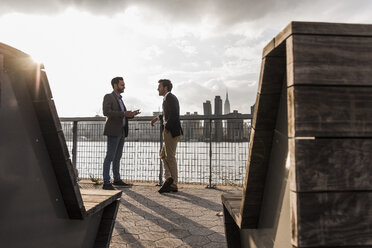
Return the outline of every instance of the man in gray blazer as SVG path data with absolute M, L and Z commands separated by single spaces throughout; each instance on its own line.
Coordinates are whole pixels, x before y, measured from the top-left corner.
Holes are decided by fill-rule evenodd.
M 107 137 L 107 150 L 103 165 L 103 181 L 104 179 L 103 189 L 108 190 L 115 190 L 111 183 L 109 174 L 111 162 L 112 162 L 112 169 L 114 179 L 113 184 L 119 186 L 131 186 L 120 179 L 120 160 L 123 152 L 124 140 L 128 135 L 129 128 L 128 127 L 128 118 L 132 118 L 140 113 L 139 110 L 131 111 L 127 110 L 122 99 L 121 93 L 123 93 L 125 88 L 125 84 L 122 77 L 116 77 L 111 80 L 111 84 L 113 88 L 113 92 L 104 96 L 103 105 L 103 114 L 107 117 L 104 129 L 104 133 Z
M 171 81 L 167 79 L 160 79 L 158 83 L 158 88 L 159 96 L 163 96 L 163 115 L 156 116 L 151 122 L 152 127 L 156 121 L 160 120 L 162 125 L 164 126 L 163 137 L 163 143 L 162 149 L 160 153 L 160 157 L 162 161 L 164 169 L 164 176 L 166 180 L 163 185 L 159 191 L 159 193 L 174 192 L 178 192 L 177 182 L 178 184 L 178 171 L 176 157 L 176 151 L 177 145 L 183 134 L 183 132 L 180 121 L 179 112 L 179 103 L 177 97 L 171 93 L 172 87 L 173 87 Z

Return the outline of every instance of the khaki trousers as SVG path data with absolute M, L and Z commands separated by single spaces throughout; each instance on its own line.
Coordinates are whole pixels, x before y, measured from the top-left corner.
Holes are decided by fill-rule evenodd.
M 179 141 L 182 137 L 182 135 L 176 137 L 172 137 L 171 133 L 168 131 L 164 130 L 163 133 L 163 146 L 160 153 L 160 158 L 162 161 L 164 169 L 164 174 L 165 180 L 169 178 L 170 177 L 172 177 L 174 181 L 172 185 L 173 187 L 177 187 L 178 179 L 178 171 L 176 157 L 176 151 L 177 145 Z

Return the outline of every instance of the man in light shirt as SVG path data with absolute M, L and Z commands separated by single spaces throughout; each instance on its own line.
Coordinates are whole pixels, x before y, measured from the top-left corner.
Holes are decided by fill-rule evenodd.
M 115 190 L 111 183 L 109 174 L 111 162 L 112 162 L 112 168 L 114 180 L 113 184 L 117 186 L 132 186 L 124 182 L 120 177 L 120 160 L 123 152 L 124 140 L 128 135 L 129 128 L 128 127 L 128 118 L 132 118 L 140 113 L 139 110 L 131 111 L 127 110 L 122 99 L 121 93 L 123 93 L 125 88 L 125 84 L 122 77 L 116 77 L 111 80 L 111 84 L 113 88 L 113 92 L 104 96 L 103 105 L 103 114 L 107 117 L 104 129 L 104 133 L 107 137 L 107 151 L 103 166 L 103 181 L 104 179 L 103 189 L 108 190 Z

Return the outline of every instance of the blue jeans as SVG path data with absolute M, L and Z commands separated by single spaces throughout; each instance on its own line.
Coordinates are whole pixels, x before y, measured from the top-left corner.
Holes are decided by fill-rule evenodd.
M 107 145 L 107 150 L 103 165 L 103 176 L 104 184 L 109 184 L 110 182 L 110 165 L 112 161 L 112 169 L 113 173 L 114 181 L 118 181 L 121 180 L 119 171 L 120 169 L 120 158 L 121 160 L 124 145 L 125 133 L 124 129 L 123 128 L 121 135 L 117 136 L 108 136 Z

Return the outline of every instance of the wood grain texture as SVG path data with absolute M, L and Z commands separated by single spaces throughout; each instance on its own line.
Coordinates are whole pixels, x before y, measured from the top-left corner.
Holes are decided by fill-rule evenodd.
M 223 207 L 224 217 L 224 221 L 225 233 L 227 245 L 228 248 L 232 248 L 241 247 L 240 232 L 240 230 L 236 222 L 233 218 L 230 213 L 224 205 Z
M 254 116 L 252 122 L 252 127 L 256 130 L 273 130 L 275 127 L 280 96 L 280 91 L 279 93 L 273 94 L 262 94 L 258 93 L 257 95 L 256 104 L 255 102 Z
M 267 57 L 262 60 L 260 76 L 258 88 L 258 93 L 263 94 L 276 94 L 281 93 L 283 80 L 285 76 L 286 72 L 286 60 L 285 56 L 281 57 Z
M 288 87 L 288 105 L 289 137 L 372 137 L 372 87 L 320 87 L 300 86 Z
M 352 192 L 330 193 L 296 193 L 292 192 L 290 197 L 297 202 L 297 215 L 292 216 L 297 219 L 294 220 L 297 236 L 292 239 L 292 243 L 297 247 L 342 247 L 347 246 L 351 247 L 368 246 L 372 246 L 372 209 L 371 205 L 372 199 L 372 192 Z
M 117 190 L 113 191 L 96 190 L 82 189 L 81 190 L 81 196 L 83 200 L 83 203 L 86 209 L 87 215 L 91 215 L 100 211 L 121 197 L 122 192 Z
M 271 41 L 270 43 L 274 43 L 274 47 L 276 47 L 283 43 L 286 39 L 292 35 L 299 34 L 313 35 L 336 36 L 334 35 L 343 36 L 355 36 L 372 37 L 372 25 L 364 24 L 351 24 L 335 23 L 313 22 L 291 22 L 274 38 L 274 42 Z
M 239 227 L 240 225 L 241 217 L 240 213 L 240 209 L 242 197 L 242 194 L 222 194 L 221 197 L 222 203 L 224 207 L 229 213 L 231 217 L 234 221 L 235 223 L 239 223 Z
M 264 47 L 262 55 L 263 58 L 267 56 L 271 51 L 275 49 L 275 40 L 274 38 L 269 42 L 268 43 L 265 47 Z
M 243 195 L 240 208 L 242 219 L 241 226 L 245 228 L 256 228 L 258 223 L 259 214 L 260 212 L 264 188 L 268 163 L 269 161 L 274 130 L 256 130 L 252 129 L 248 159 L 246 171 L 245 182 L 243 190 Z
M 105 247 L 109 247 L 115 222 L 120 202 L 119 200 L 115 200 L 110 204 L 106 207 L 104 208 L 101 219 L 94 246 L 93 245 L 94 248 Z
M 293 67 L 293 80 L 289 81 L 288 86 L 305 84 L 306 85 L 351 85 L 372 86 L 372 70 L 370 69 L 372 65 L 372 37 L 356 37 L 334 36 L 322 36 L 294 35 L 286 42 L 292 42 L 292 56 L 287 58 L 287 66 Z
M 249 149 L 248 160 L 246 168 L 246 172 L 244 189 L 248 189 L 252 191 L 262 191 L 264 183 L 264 179 L 266 175 L 267 166 L 269 159 L 272 142 L 273 138 L 274 130 L 270 131 L 262 130 L 256 130 L 252 129 L 251 132 L 250 146 Z
M 365 190 L 372 190 L 372 139 L 317 139 L 315 140 L 291 140 L 290 145 L 291 163 L 291 167 L 295 169 L 296 180 L 291 182 L 291 190 L 298 192 L 323 191 L 342 191 Z
M 333 35 L 354 36 L 367 36 L 372 37 L 372 25 L 368 24 L 355 24 L 343 23 L 309 22 L 299 22 L 291 22 L 290 26 L 292 34 L 302 34 L 325 35 Z

